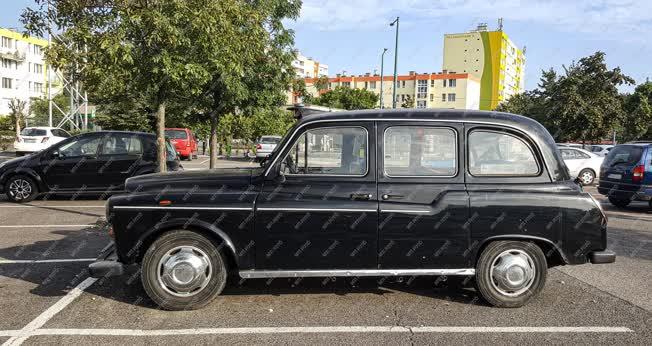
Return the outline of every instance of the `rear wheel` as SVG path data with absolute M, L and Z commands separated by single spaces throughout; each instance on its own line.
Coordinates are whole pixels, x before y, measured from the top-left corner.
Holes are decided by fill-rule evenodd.
M 33 200 L 37 197 L 38 193 L 38 188 L 34 180 L 26 176 L 21 175 L 17 175 L 10 178 L 7 182 L 5 186 L 6 195 L 11 201 L 19 203 L 24 203 L 29 202 Z
M 540 292 L 545 285 L 547 273 L 547 265 L 544 253 L 537 245 L 529 242 L 511 241 L 497 241 L 489 244 L 481 254 L 476 267 L 476 281 L 477 287 L 482 296 L 493 306 L 511 308 L 523 306 Z
M 149 297 L 158 305 L 164 309 L 171 310 L 191 310 L 201 308 L 209 303 L 222 292 L 227 280 L 227 271 L 225 258 L 216 245 L 209 239 L 195 232 L 182 230 L 166 233 L 156 240 L 148 249 L 143 258 L 141 276 L 143 285 Z
M 631 200 L 629 199 L 618 199 L 614 197 L 609 197 L 609 202 L 613 205 L 620 208 L 623 208 L 627 206 L 631 203 Z
M 580 172 L 579 176 L 581 183 L 585 186 L 593 184 L 595 180 L 595 173 L 590 169 L 585 169 Z

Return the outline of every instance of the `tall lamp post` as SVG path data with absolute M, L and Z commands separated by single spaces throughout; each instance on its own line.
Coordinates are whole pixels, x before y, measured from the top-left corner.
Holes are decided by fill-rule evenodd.
M 384 57 L 385 53 L 389 50 L 386 48 L 384 48 L 382 53 L 381 56 L 381 62 L 380 81 L 380 109 L 384 109 L 383 96 L 383 85 L 384 79 L 383 81 L 384 75 Z
M 398 50 L 399 28 L 399 17 L 397 17 L 396 20 L 389 24 L 392 26 L 396 25 L 396 30 L 394 58 L 394 66 L 393 89 L 393 98 L 392 102 L 393 108 L 396 108 L 396 101 L 397 103 L 396 94 L 397 72 L 397 66 Z

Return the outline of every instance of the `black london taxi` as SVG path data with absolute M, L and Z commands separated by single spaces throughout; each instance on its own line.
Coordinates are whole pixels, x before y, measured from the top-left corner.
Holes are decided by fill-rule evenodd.
M 474 276 L 477 289 L 487 302 L 498 307 L 520 307 L 543 290 L 548 269 L 552 266 L 615 262 L 615 254 L 607 248 L 607 219 L 599 203 L 570 177 L 552 137 L 539 123 L 529 118 L 507 113 L 447 110 L 374 110 L 316 114 L 299 120 L 262 167 L 153 174 L 127 179 L 126 194 L 109 198 L 106 211 L 115 245 L 89 267 L 92 277 L 122 275 L 125 265 L 140 264 L 142 284 L 153 301 L 166 310 L 199 308 L 209 303 L 224 289 L 229 272 L 244 278 L 401 276 Z
M 156 161 L 156 135 L 147 133 L 119 131 L 96 131 L 77 135 L 66 139 L 36 153 L 0 163 L 0 193 L 4 192 L 10 202 L 23 203 L 31 201 L 41 194 L 53 195 L 58 194 L 93 194 L 93 195 L 118 193 L 122 191 L 127 178 L 156 172 L 158 168 Z M 167 142 L 167 167 L 171 172 L 180 169 L 179 158 L 169 142 Z

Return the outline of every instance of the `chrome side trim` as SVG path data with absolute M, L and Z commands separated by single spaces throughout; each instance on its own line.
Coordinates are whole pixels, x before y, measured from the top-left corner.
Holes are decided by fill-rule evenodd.
M 443 275 L 454 276 L 471 276 L 475 275 L 475 269 L 471 268 L 464 268 L 460 269 L 362 269 L 340 270 L 242 270 L 238 272 L 241 278 L 272 278 L 295 277 L 352 277 L 375 276 L 439 276 Z
M 301 207 L 295 208 L 284 208 L 262 207 L 258 207 L 257 210 L 260 211 L 276 211 L 281 212 L 279 211 L 298 212 L 334 212 L 377 212 L 377 209 L 367 209 L 345 208 L 299 208 Z
M 113 209 L 120 209 L 151 210 L 214 210 L 249 211 L 253 210 L 253 207 L 186 207 L 164 206 L 114 206 Z
M 381 213 L 402 213 L 421 214 L 427 214 L 431 213 L 431 211 L 425 210 L 411 210 L 405 209 L 407 210 L 393 209 L 383 209 L 382 211 L 381 209 Z
M 422 122 L 457 123 L 479 124 L 499 126 L 503 126 L 519 132 L 524 133 L 537 145 L 539 150 L 542 146 L 540 142 L 529 132 L 507 124 L 501 124 L 494 122 L 486 121 L 468 120 L 432 119 L 397 118 L 390 118 L 375 117 L 371 118 L 334 119 L 325 119 L 312 121 L 308 121 L 295 129 L 288 138 L 288 140 L 278 152 L 274 159 L 266 169 L 263 175 L 266 177 L 277 162 L 280 156 L 287 147 L 291 138 L 300 130 L 305 126 L 317 123 L 330 122 L 336 122 L 379 121 L 413 122 Z M 552 182 L 553 179 L 549 167 L 550 167 L 544 155 L 542 159 L 547 171 L 549 177 Z

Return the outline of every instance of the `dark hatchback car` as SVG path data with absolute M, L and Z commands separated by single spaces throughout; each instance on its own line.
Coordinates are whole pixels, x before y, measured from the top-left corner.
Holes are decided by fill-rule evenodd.
M 16 202 L 29 202 L 42 193 L 54 194 L 109 194 L 124 191 L 125 180 L 130 177 L 156 172 L 158 167 L 156 163 L 156 138 L 153 134 L 133 132 L 101 131 L 82 134 L 69 138 L 37 153 L 0 163 L 0 193 L 5 192 L 9 200 Z M 174 171 L 180 168 L 179 160 L 173 148 L 167 142 L 167 165 L 169 170 Z
M 635 200 L 648 202 L 652 209 L 652 142 L 644 142 L 638 143 L 634 143 L 619 145 L 613 148 L 605 158 L 601 166 L 600 179 L 598 191 L 609 198 L 610 203 L 618 207 L 625 207 Z
M 474 276 L 479 291 L 490 304 L 502 307 L 520 307 L 543 289 L 549 267 L 570 264 L 615 262 L 615 254 L 607 249 L 607 218 L 597 202 L 570 178 L 551 135 L 535 120 L 511 114 L 474 111 L 379 111 L 375 110 L 319 114 L 304 117 L 291 129 L 263 167 L 157 174 L 127 179 L 126 190 L 133 193 L 110 197 L 106 207 L 110 233 L 116 244 L 89 267 L 92 277 L 122 274 L 126 265 L 140 264 L 142 283 L 151 299 L 165 309 L 192 309 L 206 305 L 223 290 L 229 271 L 243 278 L 393 276 L 442 275 Z

